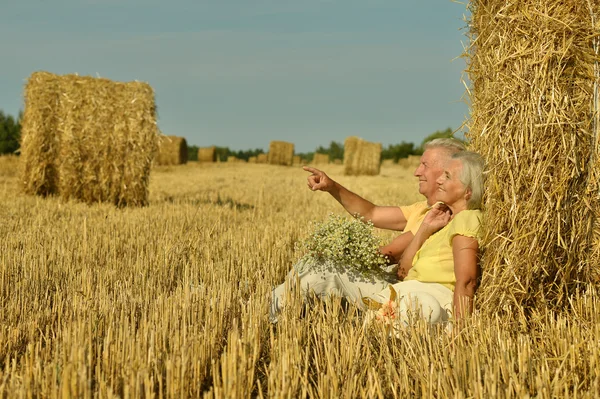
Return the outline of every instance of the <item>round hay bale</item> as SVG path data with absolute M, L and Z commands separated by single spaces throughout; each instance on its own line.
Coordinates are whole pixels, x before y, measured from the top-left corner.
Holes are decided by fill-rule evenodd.
M 198 149 L 198 162 L 203 163 L 212 163 L 217 161 L 217 159 L 216 146 L 211 146 L 209 147 L 202 147 Z
M 265 164 L 268 163 L 268 154 L 262 153 L 264 154 L 258 154 L 257 157 L 257 163 L 261 164 Z
M 179 165 L 187 163 L 188 157 L 188 148 L 186 139 L 182 137 L 172 136 L 163 136 L 160 141 L 158 155 L 157 153 L 156 161 L 158 165 Z
M 322 165 L 329 164 L 329 155 L 327 154 L 318 153 L 314 153 L 313 157 L 312 164 L 317 165 Z
M 65 200 L 74 199 L 89 203 L 108 202 L 119 206 L 147 204 L 149 178 L 152 162 L 158 147 L 159 132 L 156 123 L 156 109 L 153 90 L 146 82 L 115 82 L 108 79 L 74 75 L 60 76 L 45 72 L 36 72 L 31 75 L 26 85 L 21 154 L 24 164 L 21 181 L 25 192 L 42 195 L 57 194 Z
M 381 143 L 375 143 L 369 142 L 357 137 L 349 137 L 345 139 L 344 148 L 344 175 L 378 175 L 380 172 L 380 164 L 382 147 Z
M 272 141 L 270 144 L 268 156 L 268 163 L 274 165 L 279 165 L 290 166 L 293 164 L 294 148 L 294 144 L 282 141 Z

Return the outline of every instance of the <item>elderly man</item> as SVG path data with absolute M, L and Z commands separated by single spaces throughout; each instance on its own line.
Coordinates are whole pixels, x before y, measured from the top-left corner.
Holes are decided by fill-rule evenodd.
M 453 139 L 435 139 L 425 144 L 424 151 L 414 175 L 419 178 L 419 193 L 425 196 L 426 200 L 407 206 L 378 206 L 352 192 L 333 180 L 322 171 L 311 167 L 303 168 L 312 174 L 308 177 L 308 185 L 311 190 L 328 192 L 332 196 L 352 215 L 360 215 L 367 221 L 371 221 L 375 227 L 404 232 L 387 245 L 380 247 L 380 251 L 389 258 L 391 267 L 386 275 L 366 279 L 351 272 L 329 272 L 317 271 L 304 262 L 297 263 L 286 278 L 286 282 L 276 287 L 272 293 L 270 316 L 274 323 L 277 319 L 277 315 L 283 305 L 287 283 L 291 279 L 298 278 L 303 297 L 312 292 L 319 297 L 324 298 L 329 295 L 338 295 L 362 308 L 362 298 L 378 292 L 397 281 L 396 277 L 401 280 L 406 276 L 407 270 L 398 267 L 396 276 L 393 272 L 403 253 L 415 234 L 428 210 L 436 201 L 437 186 L 436 181 L 442 173 L 444 164 L 452 155 L 465 149 L 460 141 Z

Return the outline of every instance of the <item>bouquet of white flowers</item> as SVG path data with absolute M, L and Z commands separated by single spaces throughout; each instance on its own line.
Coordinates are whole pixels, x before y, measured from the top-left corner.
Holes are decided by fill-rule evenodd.
M 373 233 L 373 224 L 369 222 L 364 222 L 361 217 L 348 218 L 340 215 L 330 214 L 326 221 L 313 224 L 313 230 L 306 239 L 296 247 L 303 255 L 302 260 L 310 260 L 312 264 L 340 268 L 346 271 L 354 271 L 364 275 L 382 272 L 382 267 L 388 264 L 386 257 L 379 251 L 380 241 Z

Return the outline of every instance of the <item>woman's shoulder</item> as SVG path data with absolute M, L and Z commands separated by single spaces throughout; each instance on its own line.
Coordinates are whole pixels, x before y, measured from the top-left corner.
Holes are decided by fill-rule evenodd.
M 467 220 L 477 220 L 480 224 L 482 216 L 482 211 L 480 210 L 464 210 L 458 213 L 457 213 L 453 219 L 454 220 L 464 221 Z
M 451 229 L 453 234 L 466 235 L 472 236 L 477 235 L 481 224 L 482 214 L 481 210 L 463 210 L 455 215 L 451 222 Z

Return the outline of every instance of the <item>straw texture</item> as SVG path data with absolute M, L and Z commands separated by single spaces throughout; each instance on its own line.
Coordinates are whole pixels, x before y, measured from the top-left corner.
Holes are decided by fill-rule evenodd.
M 23 158 L 21 176 L 22 188 L 26 193 L 41 195 L 57 194 L 64 199 L 74 199 L 86 202 L 110 202 L 119 206 L 132 205 L 146 205 L 148 201 L 148 186 L 151 164 L 157 150 L 158 140 L 153 89 L 147 84 L 141 82 L 119 83 L 104 79 L 71 75 L 60 76 L 45 72 L 36 72 L 29 78 L 25 90 L 25 108 L 22 126 L 21 154 Z
M 600 6 L 598 2 L 585 1 L 573 2 L 533 0 L 498 1 L 471 1 L 470 8 L 469 34 L 471 44 L 466 54 L 470 81 L 471 118 L 468 122 L 470 149 L 480 152 L 486 161 L 488 170 L 485 202 L 483 275 L 478 301 L 483 312 L 530 312 L 536 308 L 549 306 L 563 309 L 581 282 L 597 281 L 598 263 L 599 162 L 598 151 L 598 55 Z
M 349 137 L 345 139 L 344 148 L 344 171 L 345 175 L 378 175 L 380 172 L 380 167 L 382 147 L 380 143 L 374 143 L 363 140 L 357 137 Z

